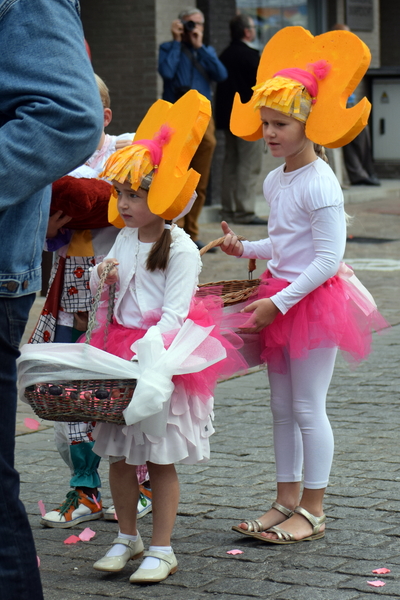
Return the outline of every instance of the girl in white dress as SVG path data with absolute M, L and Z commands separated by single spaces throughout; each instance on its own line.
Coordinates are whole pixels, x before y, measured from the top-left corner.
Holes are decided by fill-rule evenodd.
M 153 140 L 140 140 L 110 157 L 101 176 L 113 182 L 118 212 L 125 225 L 107 256 L 92 272 L 90 284 L 94 294 L 105 267 L 109 262 L 114 265 L 105 280 L 106 286 L 117 283 L 117 289 L 113 320 L 108 329 L 107 351 L 130 361 L 135 353 L 132 344 L 145 336 L 149 329 L 157 327 L 167 348 L 188 318 L 196 324 L 213 329 L 207 335 L 212 336 L 220 349 L 222 344 L 226 358 L 201 372 L 174 376 L 172 394 L 165 415 L 164 434 L 149 433 L 140 421 L 125 427 L 107 423 L 98 423 L 94 431 L 95 445 L 93 451 L 110 459 L 110 485 L 120 530 L 110 550 L 93 567 L 101 571 L 114 572 L 122 570 L 128 561 L 142 555 L 144 546 L 136 526 L 138 487 L 135 471 L 136 465 L 147 464 L 153 492 L 153 532 L 150 547 L 141 566 L 130 578 L 131 583 L 160 582 L 177 569 L 177 561 L 171 546 L 171 535 L 179 502 L 179 485 L 174 463 L 195 464 L 209 459 L 209 437 L 212 433 L 213 389 L 218 378 L 245 366 L 238 352 L 219 333 L 214 316 L 219 310 L 208 310 L 212 303 L 194 300 L 201 265 L 198 249 L 185 232 L 170 221 L 183 211 L 173 203 L 165 208 L 165 195 L 151 195 L 163 164 L 170 148 L 174 149 L 174 131 L 164 125 Z M 91 345 L 104 349 L 104 323 L 92 336 Z M 193 183 L 188 195 L 193 197 L 197 180 L 192 179 Z M 169 218 L 162 216 L 167 210 Z
M 248 332 L 260 332 L 262 347 L 261 361 L 267 363 L 271 392 L 277 488 L 276 502 L 261 517 L 232 526 L 235 531 L 268 543 L 286 544 L 319 539 L 325 535 L 324 493 L 327 486 L 333 457 L 333 434 L 326 412 L 326 397 L 333 371 L 337 349 L 341 349 L 353 362 L 365 358 L 370 351 L 371 331 L 387 326 L 366 291 L 355 286 L 352 271 L 342 263 L 346 239 L 346 222 L 342 190 L 332 170 L 318 155 L 321 151 L 307 135 L 309 130 L 317 131 L 319 137 L 333 144 L 340 134 L 354 136 L 361 123 L 352 120 L 353 133 L 340 123 L 334 128 L 328 114 L 321 112 L 320 106 L 325 106 L 332 98 L 332 115 L 337 110 L 335 89 L 341 91 L 340 48 L 349 48 L 363 58 L 367 67 L 369 51 L 357 37 L 345 31 L 346 36 L 320 36 L 320 42 L 299 26 L 280 31 L 268 44 L 261 60 L 255 91 L 247 114 L 250 124 L 256 108 L 262 124 L 262 135 L 273 156 L 285 158 L 285 163 L 267 176 L 263 189 L 270 211 L 268 227 L 269 237 L 255 242 L 241 242 L 225 221 L 221 224 L 226 237 L 222 249 L 229 255 L 267 260 L 268 269 L 262 276 L 257 300 L 243 310 L 249 313 Z M 282 62 L 282 55 L 286 57 L 288 68 L 277 70 L 266 78 L 265 73 L 270 60 Z M 242 126 L 244 114 L 236 122 L 234 109 L 231 123 L 233 134 Z M 354 67 L 359 77 L 362 69 L 356 59 Z M 310 56 L 321 59 L 312 64 L 306 59 Z

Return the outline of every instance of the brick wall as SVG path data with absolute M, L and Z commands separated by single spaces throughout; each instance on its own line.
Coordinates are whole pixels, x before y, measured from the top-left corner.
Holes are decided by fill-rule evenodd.
M 86 37 L 91 49 L 94 70 L 103 78 L 110 90 L 113 113 L 113 121 L 106 131 L 110 133 L 118 133 L 135 130 L 149 107 L 157 99 L 156 23 L 155 12 L 155 0 L 142 0 L 136 3 L 129 0 L 86 0 L 81 3 L 83 25 Z
M 381 66 L 400 66 L 400 43 L 399 38 L 398 25 L 400 22 L 400 3 L 392 0 L 380 0 L 381 39 Z

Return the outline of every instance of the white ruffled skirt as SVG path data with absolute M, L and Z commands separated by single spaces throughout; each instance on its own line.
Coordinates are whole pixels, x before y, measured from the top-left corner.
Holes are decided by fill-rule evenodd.
M 209 437 L 215 432 L 212 424 L 213 414 L 213 400 L 212 396 L 206 403 L 196 396 L 188 395 L 183 386 L 178 384 L 173 392 L 170 403 L 167 421 L 166 435 L 162 437 L 153 436 L 142 432 L 140 422 L 130 426 L 118 425 L 107 423 L 97 423 L 93 433 L 95 444 L 93 448 L 94 452 L 102 457 L 125 457 L 126 463 L 134 465 L 144 464 L 148 461 L 157 464 L 170 464 L 174 463 L 195 464 L 208 461 L 210 457 L 210 450 Z

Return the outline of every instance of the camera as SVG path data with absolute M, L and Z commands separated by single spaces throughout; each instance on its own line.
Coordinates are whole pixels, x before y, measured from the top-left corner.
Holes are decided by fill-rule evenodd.
M 196 26 L 196 24 L 194 21 L 190 20 L 186 21 L 181 21 L 184 28 L 185 32 L 190 32 L 194 30 Z

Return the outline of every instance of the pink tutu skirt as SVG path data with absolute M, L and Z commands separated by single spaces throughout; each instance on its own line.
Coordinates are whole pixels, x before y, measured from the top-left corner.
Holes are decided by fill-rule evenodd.
M 210 335 L 221 343 L 226 350 L 227 356 L 224 360 L 220 361 L 198 373 L 174 376 L 173 381 L 175 385 L 182 385 L 188 394 L 195 395 L 205 402 L 213 395 L 216 384 L 219 379 L 225 379 L 240 371 L 244 371 L 249 367 L 239 350 L 243 345 L 243 341 L 238 335 L 234 333 L 231 325 L 234 320 L 229 316 L 229 327 L 225 325 L 228 321 L 223 315 L 222 300 L 216 296 L 207 296 L 200 299 L 194 298 L 187 318 L 204 327 L 215 326 Z M 114 322 L 109 325 L 106 345 L 104 338 L 104 325 L 93 332 L 90 345 L 106 351 L 127 360 L 131 360 L 134 354 L 130 347 L 134 342 L 142 338 L 150 327 L 157 324 L 161 316 L 156 310 L 146 314 L 142 328 L 131 329 Z M 167 349 L 171 344 L 178 331 L 172 331 L 162 335 Z M 79 338 L 79 342 L 85 342 L 85 336 Z M 239 322 L 243 322 L 243 317 L 239 317 Z
M 227 358 L 198 373 L 175 376 L 173 380 L 175 387 L 170 403 L 165 436 L 159 437 L 143 433 L 139 423 L 127 427 L 108 423 L 97 423 L 93 436 L 95 440 L 94 450 L 99 456 L 124 458 L 128 464 L 139 465 L 148 461 L 158 464 L 170 464 L 175 463 L 194 464 L 207 461 L 210 455 L 209 438 L 214 431 L 212 423 L 213 407 L 213 392 L 218 379 L 227 377 L 240 370 L 246 370 L 247 364 L 238 350 L 244 344 L 240 337 L 223 325 L 222 304 L 218 297 L 208 297 L 194 300 L 188 318 L 204 327 L 215 326 L 210 335 L 219 340 L 226 350 Z M 90 344 L 127 360 L 131 359 L 133 355 L 131 345 L 144 336 L 148 329 L 159 321 L 161 314 L 155 312 L 147 314 L 141 328 L 131 329 L 113 322 L 109 326 L 106 346 L 104 340 L 104 322 L 92 335 Z M 170 345 L 177 332 L 170 332 L 164 336 L 165 348 Z M 99 322 L 103 321 L 104 314 L 101 310 L 97 315 Z M 85 341 L 84 335 L 78 341 Z
M 346 278 L 335 275 L 292 307 L 285 315 L 279 313 L 273 322 L 261 331 L 261 361 L 268 364 L 271 370 L 280 373 L 286 373 L 284 348 L 291 358 L 298 359 L 306 358 L 310 350 L 323 347 L 338 347 L 348 362 L 356 363 L 366 358 L 371 350 L 372 332 L 381 330 L 390 326 L 370 299 L 358 288 Z M 270 298 L 289 285 L 288 281 L 272 277 L 268 270 L 261 277 L 257 299 Z

